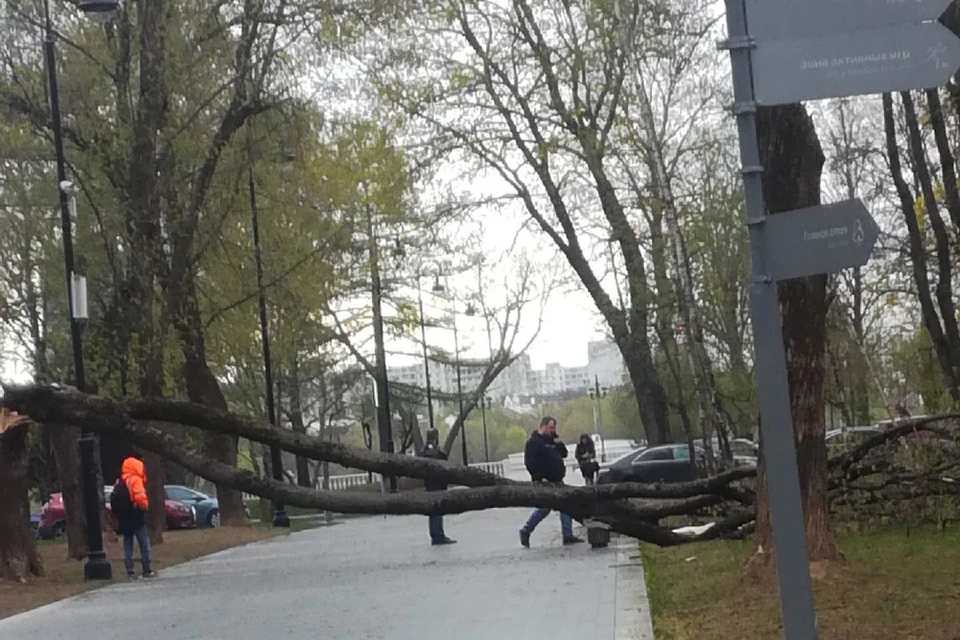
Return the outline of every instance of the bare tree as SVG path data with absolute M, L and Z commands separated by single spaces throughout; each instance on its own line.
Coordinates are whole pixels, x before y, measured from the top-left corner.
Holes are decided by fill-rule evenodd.
M 540 231 L 561 254 L 592 299 L 621 352 L 631 379 L 649 443 L 665 442 L 669 432 L 667 402 L 653 358 L 649 338 L 648 308 L 652 299 L 647 283 L 646 264 L 634 227 L 619 195 L 613 162 L 608 158 L 615 143 L 614 126 L 622 115 L 623 87 L 627 70 L 627 54 L 620 45 L 618 20 L 611 6 L 546 0 L 517 0 L 504 7 L 495 2 L 449 2 L 435 15 L 423 18 L 429 25 L 406 39 L 391 33 L 395 48 L 411 53 L 416 64 L 428 56 L 445 70 L 445 77 L 421 78 L 425 87 L 412 83 L 405 73 L 391 79 L 391 69 L 380 69 L 376 75 L 385 95 L 434 134 L 429 146 L 453 157 L 463 158 L 499 179 L 520 203 L 532 226 Z M 621 306 L 609 296 L 591 259 L 593 229 L 604 228 L 601 237 L 613 239 L 623 257 L 628 297 Z M 459 47 L 468 49 L 469 58 L 448 53 Z

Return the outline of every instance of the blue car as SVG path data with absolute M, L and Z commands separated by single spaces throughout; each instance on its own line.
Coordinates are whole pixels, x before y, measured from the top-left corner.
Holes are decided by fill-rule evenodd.
M 178 485 L 164 485 L 166 499 L 178 501 L 194 507 L 196 515 L 196 522 L 198 527 L 220 527 L 220 511 L 217 499 L 190 488 Z

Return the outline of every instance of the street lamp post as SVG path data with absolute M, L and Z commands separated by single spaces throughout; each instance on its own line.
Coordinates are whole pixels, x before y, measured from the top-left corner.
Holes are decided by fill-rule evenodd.
M 249 197 L 251 213 L 258 298 L 259 326 L 261 335 L 267 411 L 269 421 L 274 428 L 278 427 L 277 414 L 275 404 L 270 344 L 266 303 L 263 285 L 263 276 L 262 255 L 260 241 L 258 212 L 253 164 L 252 144 L 248 139 L 248 179 Z M 281 449 L 277 444 L 270 444 L 272 474 L 275 481 L 283 483 L 284 479 Z M 282 500 L 273 500 L 274 512 L 273 527 L 290 527 L 290 520 L 285 510 L 285 506 Z
M 484 446 L 485 462 L 489 462 L 490 460 L 488 437 L 486 414 L 486 409 L 490 404 L 490 400 L 485 394 L 480 398 L 481 404 L 481 410 Z
M 461 448 L 463 464 L 467 466 L 468 460 L 466 430 L 462 388 L 461 366 L 459 350 L 458 330 L 456 319 L 457 314 L 455 298 L 451 296 L 453 305 L 453 331 L 455 346 L 455 364 L 457 388 L 458 410 L 461 427 Z M 445 287 L 439 283 L 439 275 L 437 275 L 433 291 L 439 294 L 449 290 L 449 286 Z
M 386 366 L 381 298 L 382 292 L 379 265 L 379 254 L 374 230 L 370 205 L 365 206 L 370 258 L 370 267 L 372 286 L 372 301 L 376 364 L 377 412 L 378 432 L 381 452 L 393 454 L 394 444 L 392 440 L 391 415 L 389 405 L 389 386 Z M 397 479 L 395 475 L 389 475 L 388 480 L 391 493 L 397 493 Z
M 50 13 L 49 0 L 44 1 L 45 34 L 44 41 L 44 52 L 48 77 L 52 125 L 55 149 L 66 281 L 67 285 L 70 330 L 76 387 L 81 392 L 86 390 L 81 328 L 77 305 L 84 299 L 85 285 L 84 279 L 74 273 L 71 208 L 70 204 L 72 185 L 67 179 L 55 54 L 55 36 Z M 104 553 L 101 526 L 100 500 L 102 488 L 98 486 L 95 462 L 96 436 L 83 426 L 78 442 L 80 451 L 81 477 L 85 506 L 87 547 L 87 554 L 84 566 L 84 577 L 88 580 L 112 580 L 112 568 Z M 117 9 L 118 2 L 86 2 L 80 2 L 80 8 L 90 17 L 99 21 L 106 19 Z
M 597 422 L 596 425 L 597 432 L 601 439 L 601 462 L 606 462 L 605 445 L 605 439 L 603 435 L 602 408 L 602 399 L 606 397 L 607 392 L 606 388 L 600 388 L 598 375 L 595 375 L 595 384 L 593 389 L 590 389 L 589 394 L 591 398 L 596 400 L 595 414 Z
M 461 423 L 461 440 L 463 464 L 468 465 L 467 442 L 467 438 L 463 402 L 463 398 L 461 376 L 461 367 L 456 316 L 456 308 L 454 302 L 453 328 L 455 347 L 455 353 L 456 375 L 458 402 L 459 419 Z
M 417 276 L 418 297 L 420 320 L 421 335 L 423 346 L 423 356 L 425 373 L 426 393 L 428 409 L 429 427 L 432 431 L 435 427 L 434 412 L 432 401 L 432 393 L 428 355 L 428 349 L 425 330 L 425 320 L 420 275 L 418 271 Z

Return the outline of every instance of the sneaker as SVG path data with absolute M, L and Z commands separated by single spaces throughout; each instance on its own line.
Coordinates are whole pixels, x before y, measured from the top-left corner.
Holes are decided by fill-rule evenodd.
M 448 537 L 445 537 L 441 539 L 432 540 L 432 545 L 438 546 L 441 545 L 447 545 L 456 544 L 457 541 Z
M 142 577 L 145 578 L 149 579 L 151 578 L 155 578 L 157 574 L 153 571 L 145 571 Z
M 563 545 L 569 545 L 576 544 L 584 542 L 583 539 L 575 536 L 563 537 Z
M 135 572 L 131 571 L 127 571 L 126 575 L 129 580 L 138 580 L 139 578 Z
M 530 533 L 526 531 L 521 529 L 519 533 L 521 545 L 526 548 L 530 548 Z

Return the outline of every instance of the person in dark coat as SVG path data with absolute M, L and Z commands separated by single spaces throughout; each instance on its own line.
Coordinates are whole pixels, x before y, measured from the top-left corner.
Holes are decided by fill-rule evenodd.
M 435 429 L 430 429 L 426 435 L 426 442 L 419 456 L 436 460 L 447 460 L 448 456 L 439 445 L 439 432 Z M 448 545 L 457 542 L 445 535 L 442 515 L 429 515 L 428 520 L 429 534 L 433 545 Z M 446 490 L 448 486 L 444 480 L 428 475 L 424 480 L 425 490 L 429 492 L 442 491 Z
M 549 416 L 543 418 L 537 431 L 532 432 L 524 448 L 524 462 L 533 482 L 537 482 L 562 485 L 566 470 L 564 459 L 568 454 L 567 448 L 557 435 L 555 419 Z M 552 511 L 548 508 L 537 508 L 519 533 L 522 546 L 530 547 L 530 536 L 534 530 Z M 561 513 L 560 516 L 563 545 L 583 542 L 580 538 L 573 535 L 572 526 L 572 519 L 569 515 Z
M 575 456 L 586 485 L 591 486 L 595 483 L 596 476 L 599 470 L 599 465 L 596 461 L 596 450 L 594 441 L 589 434 L 583 433 L 580 438 L 575 450 Z

